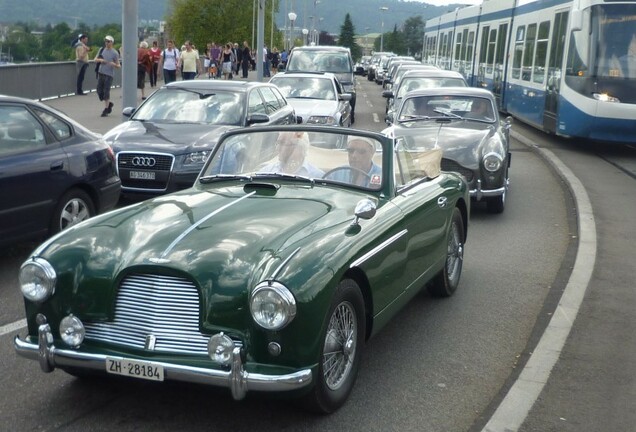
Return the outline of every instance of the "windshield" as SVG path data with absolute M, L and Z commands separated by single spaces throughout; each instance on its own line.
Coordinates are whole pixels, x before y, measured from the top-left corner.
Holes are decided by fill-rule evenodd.
M 306 98 L 315 99 L 336 100 L 336 96 L 333 81 L 328 78 L 295 77 L 283 76 L 276 76 L 271 79 L 271 83 L 276 85 L 281 91 L 286 98 Z
M 242 125 L 244 105 L 242 93 L 210 90 L 200 92 L 176 88 L 162 88 L 153 94 L 134 114 L 133 120 L 160 122 L 201 123 L 220 125 Z
M 464 96 L 434 95 L 436 96 L 424 96 L 410 97 L 406 98 L 402 106 L 398 117 L 398 121 L 407 121 L 423 119 L 431 119 L 444 118 L 474 120 L 486 122 L 494 122 L 496 118 L 493 104 L 490 100 L 482 97 Z
M 420 89 L 444 87 L 466 87 L 465 82 L 462 78 L 439 77 L 407 77 L 402 80 L 399 87 L 397 95 L 398 98 L 402 98 L 408 92 Z
M 289 61 L 287 68 L 288 71 L 321 72 L 344 73 L 352 73 L 352 67 L 349 60 L 349 53 L 345 51 L 321 50 L 294 50 Z
M 380 190 L 382 183 L 382 145 L 378 140 L 364 136 L 339 133 L 332 133 L 292 131 L 269 131 L 267 132 L 248 132 L 232 135 L 219 144 L 210 162 L 201 174 L 200 181 L 205 183 L 235 177 L 240 179 L 287 178 L 311 179 L 374 190 Z

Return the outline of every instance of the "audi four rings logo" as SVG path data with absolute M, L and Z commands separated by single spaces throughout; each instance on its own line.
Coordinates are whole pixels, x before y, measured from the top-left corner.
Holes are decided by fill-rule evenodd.
M 132 161 L 133 166 L 153 167 L 157 164 L 155 158 L 149 157 L 134 157 L 133 156 Z

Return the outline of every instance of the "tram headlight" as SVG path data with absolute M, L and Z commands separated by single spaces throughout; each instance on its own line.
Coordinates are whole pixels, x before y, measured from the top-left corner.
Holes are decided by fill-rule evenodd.
M 594 99 L 603 102 L 621 103 L 619 102 L 621 101 L 617 98 L 605 93 L 594 93 L 592 94 L 594 98 Z

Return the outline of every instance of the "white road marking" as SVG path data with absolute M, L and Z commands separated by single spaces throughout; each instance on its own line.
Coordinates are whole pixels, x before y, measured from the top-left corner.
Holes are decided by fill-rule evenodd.
M 379 123 L 380 122 L 379 115 L 378 117 L 377 113 L 373 113 L 373 119 L 375 123 Z
M 19 329 L 26 327 L 27 323 L 26 319 L 23 319 L 0 327 L 0 336 L 7 334 Z

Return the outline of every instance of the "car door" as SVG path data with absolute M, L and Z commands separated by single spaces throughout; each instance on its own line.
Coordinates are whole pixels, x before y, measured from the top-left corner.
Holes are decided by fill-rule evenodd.
M 52 211 L 57 203 L 57 199 L 65 189 L 68 181 L 68 158 L 60 143 L 55 140 L 31 111 L 23 104 L 0 104 L 0 239 L 4 241 L 43 234 L 48 231 Z
M 405 288 L 419 290 L 423 285 L 423 281 L 430 278 L 443 252 L 445 246 L 444 242 L 446 237 L 445 229 L 450 212 L 449 207 L 452 203 L 448 200 L 447 191 L 439 183 L 439 166 L 441 159 L 441 150 L 424 150 L 410 147 L 400 138 L 395 145 L 395 156 L 394 163 L 396 175 L 396 185 L 397 193 L 393 203 L 403 211 L 405 226 L 409 233 L 407 264 L 404 269 L 407 280 L 412 281 L 412 285 Z

